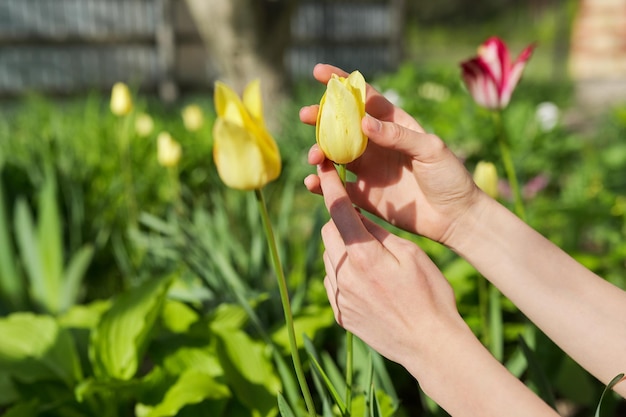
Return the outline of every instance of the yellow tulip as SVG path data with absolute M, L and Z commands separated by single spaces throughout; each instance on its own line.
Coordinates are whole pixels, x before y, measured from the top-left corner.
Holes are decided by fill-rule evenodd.
M 259 189 L 278 177 L 281 171 L 281 161 L 278 146 L 268 131 L 263 118 L 260 82 L 256 80 L 249 83 L 244 91 L 242 99 L 231 89 L 220 81 L 216 82 L 214 98 L 217 117 L 213 129 L 214 147 L 213 156 L 221 180 L 228 186 L 235 189 L 248 190 Z
M 333 75 L 329 81 L 325 92 L 321 99 L 316 128 L 316 139 L 319 146 L 327 158 L 339 164 L 345 164 L 351 162 L 357 158 L 364 152 L 367 145 L 367 138 L 363 133 L 361 127 L 361 121 L 365 114 L 365 103 L 366 85 L 362 74 L 358 71 L 354 71 L 346 78 Z
M 202 127 L 204 120 L 202 109 L 198 105 L 192 104 L 186 106 L 182 111 L 183 124 L 188 131 L 193 132 L 198 130 Z
M 150 115 L 144 113 L 140 113 L 135 120 L 135 130 L 137 134 L 141 137 L 146 137 L 151 134 L 154 127 L 154 123 Z
M 474 172 L 473 179 L 477 186 L 494 199 L 498 197 L 498 176 L 496 168 L 494 164 L 490 162 L 481 161 L 477 163 Z
M 182 153 L 181 145 L 173 139 L 168 132 L 161 132 L 157 138 L 157 157 L 159 164 L 165 167 L 173 167 L 177 165 L 181 157 Z
M 118 116 L 122 116 L 126 115 L 131 112 L 133 106 L 132 97 L 129 89 L 127 85 L 121 82 L 116 82 L 112 88 L 110 103 L 110 108 L 112 113 Z

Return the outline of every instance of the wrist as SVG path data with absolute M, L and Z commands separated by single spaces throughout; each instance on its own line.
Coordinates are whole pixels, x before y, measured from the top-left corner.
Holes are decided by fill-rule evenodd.
M 439 242 L 459 254 L 463 253 L 465 249 L 470 247 L 476 243 L 476 237 L 479 236 L 479 232 L 484 229 L 484 225 L 489 223 L 489 219 L 500 204 L 482 191 L 478 190 L 473 201 L 463 213 L 458 216 L 450 226 Z

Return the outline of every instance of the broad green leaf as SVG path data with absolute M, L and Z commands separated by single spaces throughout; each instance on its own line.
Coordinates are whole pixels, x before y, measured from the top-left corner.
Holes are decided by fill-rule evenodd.
M 275 414 L 277 406 L 275 398 L 281 387 L 281 383 L 272 366 L 272 362 L 265 353 L 265 344 L 253 340 L 243 331 L 222 328 L 213 330 L 218 337 L 217 350 L 220 361 L 224 369 L 226 380 L 238 399 L 250 409 L 254 416 L 266 417 Z
M 215 353 L 210 351 L 208 347 L 201 347 L 183 346 L 172 353 L 163 358 L 163 366 L 169 373 L 176 374 L 180 374 L 189 369 L 195 369 L 216 378 L 223 376 L 224 372 L 219 360 Z
M 0 319 L 0 335 L 0 373 L 11 376 L 25 383 L 33 382 L 44 379 L 54 379 L 62 381 L 65 385 L 70 386 L 82 378 L 79 360 L 74 343 L 69 332 L 59 326 L 53 317 L 47 316 L 35 315 L 31 313 L 15 313 L 7 317 Z
M 57 318 L 58 322 L 61 326 L 66 328 L 91 329 L 95 327 L 104 313 L 111 307 L 111 299 L 106 299 L 104 300 L 97 300 L 88 304 L 80 305 L 76 305 L 72 307 Z
M 166 329 L 174 333 L 184 333 L 188 331 L 190 326 L 199 319 L 198 313 L 195 312 L 192 308 L 181 302 L 173 300 L 166 300 L 161 315 L 163 324 Z
M 312 340 L 317 332 L 330 327 L 335 323 L 333 312 L 331 308 L 312 305 L 302 310 L 298 315 L 294 317 L 294 324 L 297 347 L 300 349 L 304 346 L 303 335 L 305 335 Z M 290 347 L 286 325 L 282 325 L 277 331 L 272 334 L 272 340 L 287 351 L 289 351 Z
M 218 329 L 241 329 L 246 323 L 249 317 L 247 311 L 241 305 L 229 304 L 222 304 L 216 308 L 211 317 L 211 328 Z
M 167 417 L 176 416 L 181 409 L 187 405 L 200 403 L 205 400 L 221 401 L 225 406 L 225 401 L 231 396 L 230 391 L 227 386 L 218 382 L 211 376 L 205 373 L 195 370 L 190 369 L 182 374 L 174 384 L 169 388 L 164 397 L 162 402 L 155 406 L 138 405 L 136 409 L 136 415 L 139 417 Z
M 134 376 L 139 366 L 144 349 L 148 341 L 148 336 L 160 312 L 170 281 L 169 277 L 150 280 L 138 287 L 119 295 L 113 302 L 112 306 L 102 317 L 98 325 L 92 332 L 89 355 L 95 374 L 98 378 L 109 378 L 127 380 Z

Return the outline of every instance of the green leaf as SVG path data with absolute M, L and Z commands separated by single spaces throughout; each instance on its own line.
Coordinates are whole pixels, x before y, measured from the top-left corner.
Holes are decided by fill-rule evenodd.
M 47 295 L 47 307 L 49 312 L 56 313 L 61 311 L 60 296 L 62 292 L 63 268 L 64 257 L 63 246 L 61 220 L 56 199 L 56 182 L 51 169 L 46 169 L 46 177 L 43 186 L 39 192 L 38 209 L 39 211 L 37 233 L 37 239 L 43 276 L 46 281 Z
M 312 305 L 300 311 L 298 315 L 294 317 L 294 326 L 296 334 L 296 344 L 299 349 L 304 346 L 303 335 L 305 335 L 312 340 L 317 332 L 330 327 L 335 323 L 332 308 Z M 286 325 L 282 325 L 277 331 L 272 334 L 272 340 L 278 345 L 289 351 L 290 347 Z
M 602 392 L 599 402 L 594 415 L 596 417 L 600 417 L 600 412 L 602 403 L 605 396 L 607 392 L 608 392 L 617 384 L 624 380 L 624 373 L 620 373 L 612 379 Z
M 18 309 L 24 306 L 25 302 L 25 291 L 22 278 L 18 273 L 17 266 L 15 262 L 16 257 L 11 239 L 5 202 L 1 174 L 2 172 L 0 168 L 0 294 L 3 298 L 4 302 L 8 303 L 13 309 Z
M 162 402 L 153 407 L 139 404 L 136 412 L 137 416 L 150 417 L 167 417 L 176 416 L 182 408 L 188 405 L 196 404 L 208 399 L 221 402 L 223 408 L 227 399 L 231 397 L 230 389 L 225 385 L 218 382 L 211 376 L 205 373 L 191 369 L 181 374 L 177 380 L 167 391 Z
M 166 300 L 162 312 L 162 321 L 165 328 L 173 333 L 178 333 L 182 334 L 187 332 L 192 324 L 196 322 L 199 318 L 198 314 L 192 308 L 181 302 L 173 300 Z
M 253 340 L 243 331 L 219 328 L 213 330 L 218 337 L 217 350 L 220 361 L 225 373 L 225 378 L 239 400 L 256 415 L 266 417 L 274 414 L 277 407 L 275 398 L 281 387 L 281 383 L 273 368 L 272 363 L 265 354 L 265 344 Z
M 556 410 L 556 405 L 555 398 L 547 378 L 536 358 L 534 353 L 527 344 L 524 338 L 520 334 L 519 339 L 519 345 L 526 359 L 532 379 L 536 384 L 540 397 L 549 405 Z
M 278 408 L 282 417 L 296 417 L 286 400 L 279 391 L 277 398 Z
M 36 304 L 47 311 L 51 311 L 49 299 L 51 294 L 57 294 L 52 292 L 48 285 L 41 260 L 38 243 L 36 238 L 34 222 L 28 206 L 24 199 L 20 198 L 16 201 L 15 210 L 15 222 L 16 240 L 20 253 L 21 259 L 26 260 L 24 267 L 29 281 L 31 297 Z
M 54 379 L 62 381 L 66 386 L 72 386 L 82 378 L 79 360 L 73 340 L 69 332 L 58 325 L 54 318 L 47 316 L 40 316 L 29 313 L 15 313 L 7 317 L 0 319 L 0 367 L 0 373 L 11 375 L 15 378 L 25 383 L 29 383 L 45 379 Z
M 38 399 L 33 399 L 26 402 L 21 402 L 15 405 L 3 413 L 3 417 L 30 417 L 37 416 L 39 412 L 39 407 L 40 405 Z
M 344 401 L 346 388 L 345 383 L 338 389 L 321 366 L 318 359 L 317 353 L 311 341 L 307 338 L 304 339 L 305 347 L 314 371 L 317 375 L 324 383 L 326 388 L 335 402 L 335 403 L 339 408 L 342 415 L 344 415 L 346 411 L 346 405 Z
M 65 311 L 78 302 L 78 298 L 84 276 L 93 257 L 94 250 L 92 246 L 89 245 L 82 248 L 73 256 L 68 265 L 67 269 L 63 275 L 63 280 L 61 290 L 59 294 L 60 302 L 60 311 Z
M 139 366 L 143 352 L 148 341 L 148 337 L 160 312 L 168 288 L 171 281 L 168 277 L 150 280 L 138 287 L 121 294 L 114 300 L 110 309 L 104 313 L 98 325 L 92 332 L 89 354 L 95 375 L 99 378 L 109 378 L 127 380 L 134 376 Z

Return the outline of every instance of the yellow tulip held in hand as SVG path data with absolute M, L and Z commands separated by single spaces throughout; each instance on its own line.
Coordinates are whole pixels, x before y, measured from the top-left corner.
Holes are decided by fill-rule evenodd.
M 268 131 L 263 118 L 260 85 L 260 81 L 256 80 L 249 83 L 244 91 L 242 99 L 231 89 L 226 85 L 218 81 L 215 85 L 214 101 L 217 114 L 217 119 L 213 127 L 214 145 L 214 160 L 221 180 L 229 187 L 244 190 L 252 190 L 261 188 L 278 177 L 281 171 L 281 160 L 278 146 Z
M 367 138 L 361 130 L 361 121 L 365 114 L 365 100 L 366 88 L 365 79 L 359 71 L 354 71 L 346 78 L 335 75 L 329 80 L 325 93 L 321 98 L 316 127 L 316 139 L 319 146 L 327 158 L 338 164 L 346 164 L 356 159 L 364 152 L 367 145 Z

